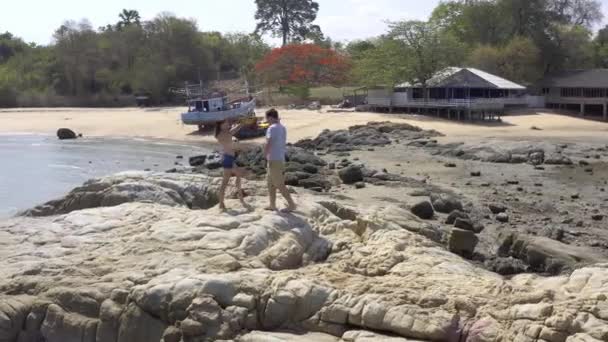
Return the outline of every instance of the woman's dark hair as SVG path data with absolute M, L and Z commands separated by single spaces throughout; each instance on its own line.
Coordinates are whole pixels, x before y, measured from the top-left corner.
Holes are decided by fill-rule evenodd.
M 269 110 L 265 113 L 265 114 L 267 118 L 272 118 L 278 120 L 279 118 L 279 114 L 277 110 L 273 108 Z
M 221 126 L 226 122 L 224 121 L 220 121 L 222 122 L 218 122 L 215 127 L 215 137 L 219 137 L 218 136 L 221 132 Z

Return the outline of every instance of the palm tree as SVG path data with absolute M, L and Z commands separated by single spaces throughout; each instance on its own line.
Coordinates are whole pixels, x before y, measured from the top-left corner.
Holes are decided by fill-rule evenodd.
M 123 11 L 119 14 L 119 18 L 122 20 L 118 22 L 117 26 L 119 29 L 134 24 L 138 26 L 142 25 L 141 24 L 140 20 L 141 18 L 138 11 L 136 10 L 131 10 L 123 9 Z

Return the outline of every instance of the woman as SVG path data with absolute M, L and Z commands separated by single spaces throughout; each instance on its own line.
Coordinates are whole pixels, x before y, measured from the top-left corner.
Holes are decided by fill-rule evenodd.
M 236 176 L 236 185 L 239 199 L 244 206 L 248 209 L 248 205 L 245 203 L 243 193 L 241 186 L 241 180 L 243 173 L 236 164 L 236 152 L 233 143 L 233 137 L 241 128 L 240 124 L 232 126 L 230 122 L 226 121 L 222 121 L 216 125 L 215 133 L 215 137 L 222 147 L 223 159 L 223 178 L 220 190 L 219 199 L 219 210 L 226 211 L 225 200 L 225 195 L 226 189 L 232 176 Z

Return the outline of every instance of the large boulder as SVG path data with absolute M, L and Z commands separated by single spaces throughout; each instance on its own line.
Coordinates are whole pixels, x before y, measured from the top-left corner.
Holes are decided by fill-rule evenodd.
M 460 200 L 450 195 L 446 194 L 431 194 L 431 201 L 434 209 L 438 212 L 442 213 L 449 214 L 456 210 L 463 211 L 463 206 Z
M 338 172 L 340 178 L 344 184 L 354 184 L 358 182 L 360 182 L 364 180 L 362 169 L 360 166 L 351 165 L 339 171 L 339 174 Z
M 596 263 L 603 258 L 587 248 L 565 244 L 549 238 L 537 236 L 532 236 L 521 234 L 507 234 L 502 239 L 499 249 L 499 254 L 504 257 L 513 257 L 521 260 L 527 264 L 533 272 L 544 272 L 554 274 L 575 269 L 584 264 Z
M 63 140 L 68 140 L 75 139 L 77 138 L 77 134 L 73 131 L 71 129 L 65 128 L 61 128 L 57 130 L 57 135 L 58 139 Z
M 451 252 L 458 254 L 465 257 L 470 258 L 473 254 L 476 246 L 479 241 L 478 237 L 476 236 L 474 232 L 457 228 L 453 228 L 450 233 L 448 241 L 448 247 Z
M 215 206 L 218 202 L 219 178 L 211 178 L 201 175 L 192 175 L 186 178 L 178 174 L 156 174 L 140 172 L 130 172 L 88 181 L 84 185 L 73 190 L 63 198 L 51 201 L 26 211 L 21 215 L 37 217 L 63 214 L 78 210 L 101 207 L 110 207 L 133 202 L 143 202 L 159 204 L 174 207 L 181 207 L 195 209 L 205 209 Z
M 433 207 L 429 201 L 422 201 L 410 207 L 411 212 L 418 217 L 425 220 L 432 219 L 434 215 L 434 211 Z

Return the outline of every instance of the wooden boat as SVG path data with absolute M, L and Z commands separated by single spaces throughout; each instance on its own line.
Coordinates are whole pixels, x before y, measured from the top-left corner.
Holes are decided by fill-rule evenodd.
M 212 125 L 225 120 L 235 121 L 249 117 L 255 117 L 256 99 L 252 96 L 232 101 L 229 101 L 226 93 L 218 91 L 206 94 L 203 91 L 202 85 L 198 85 L 192 86 L 186 85 L 185 91 L 188 107 L 188 111 L 181 115 L 182 122 L 187 125 L 197 125 L 200 129 L 204 126 Z

